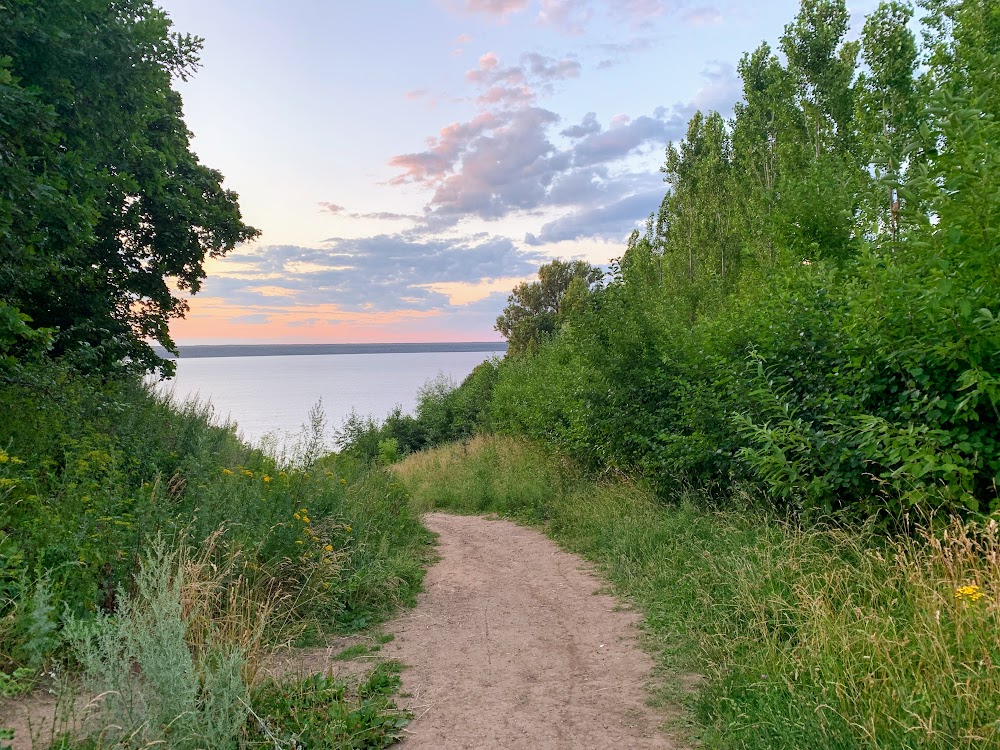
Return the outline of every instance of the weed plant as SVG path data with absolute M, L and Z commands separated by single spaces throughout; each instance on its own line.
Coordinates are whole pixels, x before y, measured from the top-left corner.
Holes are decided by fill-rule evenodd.
M 492 512 L 539 524 L 562 545 L 596 562 L 624 595 L 634 600 L 644 613 L 650 644 L 660 658 L 665 695 L 677 699 L 692 682 L 702 686 L 685 697 L 707 747 L 770 750 L 777 748 L 993 748 L 1000 745 L 996 708 L 1000 685 L 1000 532 L 995 524 L 938 523 L 934 532 L 916 532 L 912 538 L 890 540 L 866 528 L 798 528 L 766 511 L 767 504 L 747 496 L 734 499 L 736 505 L 757 510 L 712 510 L 690 495 L 666 506 L 643 488 L 621 479 L 593 480 L 567 462 L 525 441 L 492 436 L 409 456 L 396 470 L 421 510 L 439 508 L 459 512 Z
M 397 708 L 391 696 L 398 690 L 400 665 L 392 662 L 382 662 L 364 680 L 354 686 L 328 675 L 316 674 L 289 682 L 268 680 L 259 685 L 253 692 L 254 711 L 247 746 L 251 748 L 302 747 L 312 750 L 379 750 L 401 740 L 403 728 L 410 722 L 410 714 Z

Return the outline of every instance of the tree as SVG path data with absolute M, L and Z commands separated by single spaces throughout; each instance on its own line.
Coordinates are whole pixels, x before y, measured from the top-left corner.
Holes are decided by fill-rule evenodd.
M 557 260 L 538 268 L 539 281 L 519 284 L 508 297 L 508 305 L 497 319 L 496 328 L 509 342 L 508 352 L 512 355 L 535 351 L 539 345 L 554 334 L 572 311 L 581 309 L 590 293 L 601 284 L 604 275 L 601 270 L 582 261 L 565 262 Z
M 887 197 L 877 202 L 872 223 L 876 229 L 886 230 L 894 237 L 898 234 L 900 210 L 898 187 L 902 179 L 904 157 L 907 148 L 916 136 L 919 116 L 915 75 L 917 64 L 917 46 L 913 33 L 907 28 L 913 16 L 912 6 L 895 1 L 881 3 L 865 22 L 862 40 L 862 57 L 868 69 L 858 78 L 858 123 L 876 178 L 888 182 Z
M 0 14 L 0 122 L 0 301 L 34 329 L 53 331 L 51 353 L 87 370 L 171 370 L 149 345 L 151 339 L 175 351 L 168 327 L 170 320 L 184 316 L 188 302 L 180 295 L 200 290 L 206 257 L 220 257 L 259 233 L 242 222 L 236 194 L 223 188 L 221 174 L 201 164 L 190 148 L 190 134 L 183 121 L 180 95 L 170 87 L 173 78 L 185 78 L 197 70 L 202 39 L 173 32 L 170 19 L 149 0 L 6 0 Z M 14 350 L 2 343 L 16 335 L 0 336 L 0 358 Z

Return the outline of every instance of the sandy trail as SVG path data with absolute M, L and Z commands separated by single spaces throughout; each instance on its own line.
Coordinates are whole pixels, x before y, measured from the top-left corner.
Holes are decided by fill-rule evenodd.
M 658 729 L 661 718 L 645 704 L 645 685 L 653 666 L 651 658 L 636 645 L 636 614 L 616 610 L 616 599 L 596 593 L 603 583 L 581 568 L 581 559 L 561 551 L 539 532 L 504 521 L 433 513 L 423 517 L 427 526 L 439 534 L 441 560 L 429 569 L 417 607 L 388 626 L 397 636 L 384 652 L 409 666 L 403 673 L 403 690 L 411 696 L 404 701 L 415 713 L 403 750 L 475 748 L 558 750 L 676 748 Z
M 636 645 L 638 615 L 616 609 L 618 602 L 611 596 L 596 593 L 603 583 L 584 569 L 580 558 L 561 551 L 539 532 L 504 521 L 436 513 L 424 516 L 425 525 L 439 534 L 440 561 L 429 568 L 417 607 L 386 626 L 397 638 L 383 648 L 382 655 L 404 661 L 403 688 L 408 697 L 402 700 L 418 717 L 410 725 L 401 750 L 520 750 L 643 750 L 680 748 L 657 729 L 663 718 L 646 705 L 645 683 L 653 670 L 652 659 Z M 13 750 L 31 750 L 28 722 L 43 740 L 49 738 L 56 699 L 43 692 L 17 701 L 0 701 L 0 724 L 18 728 Z M 281 674 L 328 671 L 349 675 L 370 666 L 370 662 L 335 662 L 332 657 L 352 639 L 340 639 L 324 648 L 299 650 L 274 661 L 269 671 Z

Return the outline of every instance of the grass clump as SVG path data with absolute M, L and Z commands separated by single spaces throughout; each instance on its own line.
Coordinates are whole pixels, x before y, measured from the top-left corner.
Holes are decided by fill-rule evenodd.
M 388 746 L 401 739 L 403 729 L 410 721 L 410 714 L 397 708 L 391 696 L 398 691 L 400 666 L 393 662 L 383 662 L 355 687 L 328 675 L 316 674 L 292 681 L 281 682 L 270 680 L 261 683 L 253 692 L 254 711 L 247 747 L 304 747 L 313 750 L 377 750 Z
M 620 479 L 593 479 L 566 462 L 520 439 L 483 437 L 409 457 L 396 468 L 420 509 L 438 508 L 460 512 L 491 512 L 539 524 L 564 546 L 597 563 L 622 594 L 634 600 L 644 613 L 650 644 L 660 659 L 665 697 L 685 700 L 707 747 L 770 750 L 774 748 L 994 748 L 1000 743 L 995 700 L 1000 692 L 1000 534 L 996 524 L 976 525 L 955 521 L 907 539 L 887 539 L 868 528 L 800 528 L 764 510 L 716 511 L 688 497 L 666 506 L 645 489 Z M 743 507 L 764 507 L 747 497 L 739 500 Z

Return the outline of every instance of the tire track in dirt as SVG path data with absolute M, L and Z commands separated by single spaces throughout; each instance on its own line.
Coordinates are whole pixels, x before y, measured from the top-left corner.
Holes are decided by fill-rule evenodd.
M 425 525 L 438 534 L 441 559 L 429 569 L 417 607 L 388 626 L 397 636 L 384 653 L 404 662 L 403 691 L 410 696 L 404 700 L 415 713 L 402 750 L 451 750 L 461 748 L 489 748 L 547 750 L 669 749 L 680 748 L 657 728 L 663 718 L 646 705 L 645 685 L 654 666 L 650 657 L 637 646 L 637 614 L 616 610 L 617 600 L 597 592 L 603 582 L 582 568 L 581 559 L 560 550 L 539 532 L 500 520 L 435 513 L 424 516 Z

